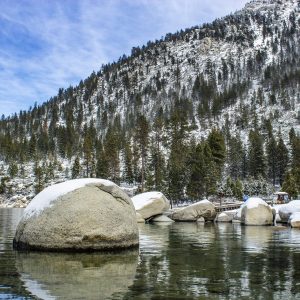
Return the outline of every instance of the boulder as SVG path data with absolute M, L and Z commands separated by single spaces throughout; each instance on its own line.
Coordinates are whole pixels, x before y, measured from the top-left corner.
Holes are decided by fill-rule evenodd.
M 296 228 L 300 228 L 300 212 L 295 212 L 293 213 L 292 213 L 289 219 L 289 224 L 292 226 L 290 227 Z
M 267 204 L 266 202 L 259 198 L 253 198 L 250 198 L 246 201 L 242 207 L 241 214 L 241 222 L 246 225 L 272 225 L 273 223 L 274 216 L 273 212 L 272 207 Z
M 153 222 L 158 222 L 171 223 L 175 221 L 173 220 L 168 217 L 164 215 L 160 215 L 155 217 L 150 221 Z
M 278 213 L 280 217 L 281 221 L 281 222 L 286 223 L 288 222 L 291 215 L 295 212 L 300 212 L 300 200 L 295 200 L 286 204 L 280 205 L 278 209 Z
M 172 213 L 171 218 L 176 221 L 197 221 L 200 217 L 204 217 L 205 221 L 213 221 L 216 215 L 216 211 L 215 207 L 212 203 L 207 200 L 203 200 L 183 208 L 177 210 Z
M 218 214 L 216 218 L 216 222 L 232 222 L 233 218 L 233 215 L 232 214 L 230 215 L 225 212 L 221 212 L 223 213 Z
M 160 192 L 148 192 L 140 194 L 139 194 L 131 198 L 137 213 L 138 212 L 144 219 L 147 219 L 154 216 L 159 215 L 166 211 L 170 208 L 170 204 L 168 199 Z
M 136 213 L 136 217 L 137 223 L 145 223 L 145 219 L 140 215 L 142 214 Z
M 139 245 L 139 238 L 135 210 L 130 198 L 116 185 L 109 181 L 101 179 L 76 179 L 54 185 L 45 189 L 36 196 L 27 207 L 22 218 L 17 227 L 13 243 L 15 249 L 25 249 L 57 251 L 73 251 L 104 250 L 126 248 Z

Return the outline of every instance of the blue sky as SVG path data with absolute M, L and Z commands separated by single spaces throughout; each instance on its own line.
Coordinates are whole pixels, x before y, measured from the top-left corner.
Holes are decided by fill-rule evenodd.
M 77 85 L 81 79 L 86 78 L 93 70 L 98 71 L 102 64 L 116 60 L 124 54 L 129 54 L 133 46 L 141 46 L 149 40 L 157 39 L 169 32 L 173 32 L 210 21 L 242 8 L 248 0 L 0 0 L 0 115 L 8 115 L 21 110 L 27 110 L 34 102 L 41 103 L 56 95 L 59 88 Z

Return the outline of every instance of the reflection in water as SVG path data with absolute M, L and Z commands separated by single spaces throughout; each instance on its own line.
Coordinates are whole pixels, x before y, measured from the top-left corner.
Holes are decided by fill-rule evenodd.
M 124 252 L 111 254 L 106 253 L 80 254 L 39 253 L 38 252 L 18 253 L 16 261 L 17 270 L 21 275 L 21 279 L 29 292 L 38 297 L 44 299 L 106 299 L 116 293 L 124 293 L 133 282 L 135 276 L 138 260 L 138 250 L 133 250 Z
M 12 250 L 11 243 L 16 221 L 19 217 L 16 210 L 16 217 L 14 212 L 0 211 L 1 240 L 0 245 L 0 279 L 3 286 L 0 285 L 0 298 L 11 298 L 16 295 L 20 298 L 63 299 L 254 299 L 300 299 L 300 230 L 267 226 L 242 226 L 238 224 L 208 224 L 186 223 L 156 224 L 140 224 L 140 246 L 139 253 L 133 252 L 114 254 L 65 254 L 32 252 L 28 253 L 17 253 Z

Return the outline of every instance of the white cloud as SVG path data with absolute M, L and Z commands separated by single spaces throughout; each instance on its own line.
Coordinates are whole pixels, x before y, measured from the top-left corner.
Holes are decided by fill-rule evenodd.
M 94 1 L 90 0 L 72 1 L 36 1 L 32 0 L 16 1 L 8 1 L 2 0 L 0 16 L 0 38 L 6 41 L 0 45 L 0 114 L 9 114 L 22 109 L 26 109 L 36 101 L 40 103 L 55 95 L 59 87 L 66 87 L 77 84 L 80 79 L 84 79 L 94 70 L 99 70 L 102 64 L 116 59 L 124 53 L 128 54 L 133 46 L 141 46 L 149 40 L 158 39 L 164 34 L 209 21 L 242 7 L 246 1 L 229 0 L 225 1 L 191 0 L 112 0 Z

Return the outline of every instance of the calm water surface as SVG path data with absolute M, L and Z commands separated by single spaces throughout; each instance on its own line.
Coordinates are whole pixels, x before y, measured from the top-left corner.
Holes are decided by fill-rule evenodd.
M 176 223 L 169 225 L 140 225 L 140 250 L 111 254 L 66 254 L 30 252 L 26 253 L 19 253 L 12 250 L 12 240 L 17 223 L 23 213 L 23 209 L 0 209 L 0 299 L 265 299 L 300 299 L 300 230 L 286 228 L 264 227 L 245 227 L 238 225 L 226 224 L 216 225 L 212 224 Z

